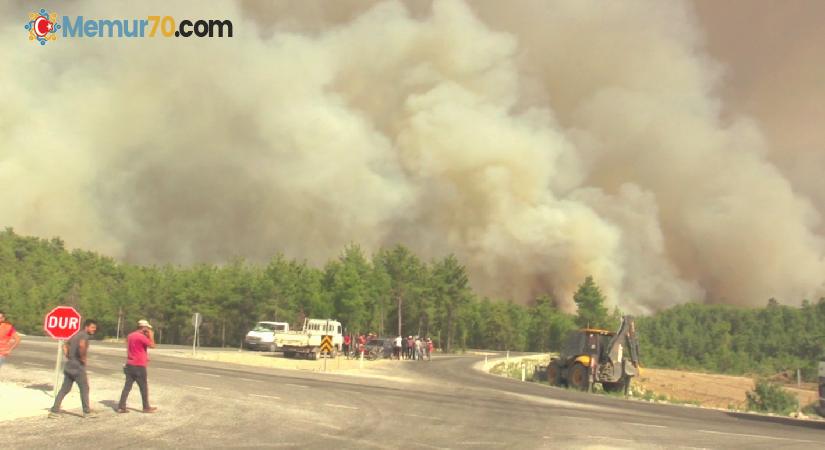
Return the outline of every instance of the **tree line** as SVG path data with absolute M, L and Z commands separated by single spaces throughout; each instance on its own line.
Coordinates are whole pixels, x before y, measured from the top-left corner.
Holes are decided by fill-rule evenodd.
M 617 329 L 621 314 L 618 308 L 608 312 L 605 299 L 592 276 L 585 278 L 574 296 L 578 314 L 563 313 L 551 295 L 540 296 L 527 305 L 483 297 L 472 291 L 466 269 L 453 254 L 426 262 L 401 244 L 369 255 L 356 244 L 350 245 L 321 268 L 277 254 L 265 264 L 254 264 L 238 258 L 222 265 L 198 264 L 188 266 L 127 264 L 90 251 L 66 249 L 63 240 L 21 236 L 8 227 L 0 235 L 0 305 L 18 329 L 28 334 L 42 334 L 43 315 L 59 303 L 76 307 L 84 317 L 97 319 L 100 335 L 115 336 L 120 318 L 127 333 L 140 318 L 152 321 L 161 344 L 189 344 L 193 339 L 192 313 L 202 313 L 201 344 L 217 346 L 238 346 L 246 332 L 259 320 L 279 320 L 299 326 L 305 317 L 338 319 L 350 333 L 374 332 L 380 335 L 429 335 L 442 349 L 475 348 L 542 352 L 559 350 L 570 330 L 586 326 Z M 772 299 L 766 307 L 752 309 L 688 303 L 637 319 L 643 365 L 706 370 L 728 373 L 766 373 L 801 368 L 812 377 L 825 340 L 825 298 L 814 304 L 804 301 L 801 308 L 785 306 Z

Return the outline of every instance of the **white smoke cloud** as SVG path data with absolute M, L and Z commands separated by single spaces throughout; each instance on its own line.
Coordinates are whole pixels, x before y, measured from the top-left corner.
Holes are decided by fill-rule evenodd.
M 475 285 L 485 294 L 523 301 L 550 291 L 570 310 L 571 293 L 586 275 L 593 275 L 615 305 L 637 313 L 688 301 L 760 304 L 772 296 L 794 301 L 825 293 L 824 249 L 818 207 L 793 191 L 787 178 L 764 158 L 767 150 L 757 124 L 747 118 L 719 119 L 719 66 L 704 55 L 701 31 L 688 7 L 680 3 L 559 1 L 512 4 L 442 0 L 427 4 L 341 2 L 327 9 L 314 2 L 286 2 L 270 8 L 254 3 L 117 5 L 81 2 L 61 6 L 60 14 L 126 18 L 161 13 L 180 17 L 232 18 L 236 28 L 233 39 L 62 39 L 37 49 L 21 30 L 26 7 L 0 6 L 0 99 L 0 187 L 0 223 L 26 233 L 63 236 L 70 245 L 94 249 L 134 262 L 223 261 L 239 255 L 262 261 L 279 251 L 320 264 L 353 240 L 370 249 L 401 242 L 428 258 L 455 252 L 467 265 Z

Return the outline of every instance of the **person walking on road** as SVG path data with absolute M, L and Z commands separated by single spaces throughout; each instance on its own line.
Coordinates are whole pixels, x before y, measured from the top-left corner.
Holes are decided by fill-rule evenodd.
M 427 338 L 427 350 L 428 360 L 431 360 L 432 356 L 432 353 L 434 349 L 434 345 L 432 340 L 431 338 Z
M 20 339 L 19 335 L 12 324 L 8 322 L 4 311 L 0 311 L 0 367 L 1 369 L 7 358 L 19 343 Z
M 149 359 L 147 348 L 155 348 L 154 334 L 152 326 L 145 320 L 139 320 L 137 330 L 129 334 L 127 338 L 127 362 L 124 367 L 125 381 L 117 411 L 119 413 L 128 413 L 129 411 L 126 407 L 128 397 L 134 383 L 137 382 L 141 394 L 143 410 L 144 413 L 153 413 L 158 409 L 150 405 L 149 398 L 147 371 L 147 367 Z
M 95 320 L 89 319 L 84 322 L 84 329 L 63 344 L 63 351 L 66 361 L 64 367 L 64 378 L 63 383 L 55 399 L 49 414 L 50 419 L 60 417 L 62 401 L 71 390 L 74 383 L 77 383 L 80 393 L 83 414 L 83 418 L 96 418 L 96 413 L 90 409 L 88 378 L 86 368 L 90 337 L 96 333 L 97 325 Z

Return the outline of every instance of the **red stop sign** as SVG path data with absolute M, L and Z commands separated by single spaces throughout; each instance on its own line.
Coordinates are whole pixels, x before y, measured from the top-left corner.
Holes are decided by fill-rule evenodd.
M 44 329 L 53 339 L 66 340 L 72 337 L 80 330 L 81 316 L 73 307 L 65 306 L 58 306 L 46 315 L 44 321 Z

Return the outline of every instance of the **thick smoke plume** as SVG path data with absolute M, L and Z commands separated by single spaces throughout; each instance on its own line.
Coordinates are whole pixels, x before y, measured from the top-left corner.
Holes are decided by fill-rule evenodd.
M 28 11 L 24 6 L 1 6 L 0 30 L 0 223 L 25 233 L 64 237 L 70 246 L 89 248 L 137 263 L 223 261 L 236 255 L 264 261 L 277 252 L 320 264 L 354 240 L 370 250 L 402 242 L 426 258 L 455 253 L 466 263 L 475 286 L 484 294 L 524 302 L 539 294 L 552 293 L 570 310 L 571 293 L 586 275 L 593 275 L 612 303 L 630 312 L 644 312 L 691 300 L 762 305 L 770 296 L 793 301 L 825 294 L 825 246 L 819 229 L 822 207 L 792 189 L 790 177 L 765 157 L 769 149 L 757 123 L 747 117 L 722 117 L 718 90 L 723 69 L 705 53 L 702 31 L 689 4 L 652 1 L 599 2 L 586 0 L 519 2 L 438 0 L 431 2 L 284 2 L 265 8 L 256 3 L 162 3 L 126 6 L 107 2 L 52 4 L 60 14 L 113 19 L 165 13 L 180 18 L 231 18 L 236 26 L 233 39 L 59 39 L 42 48 L 27 41 L 21 26 Z

